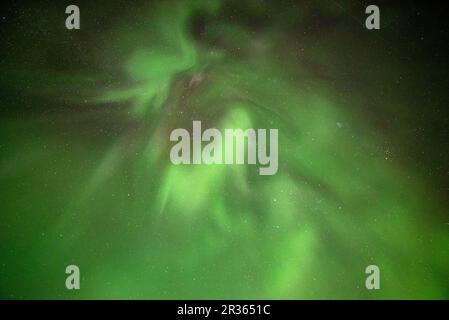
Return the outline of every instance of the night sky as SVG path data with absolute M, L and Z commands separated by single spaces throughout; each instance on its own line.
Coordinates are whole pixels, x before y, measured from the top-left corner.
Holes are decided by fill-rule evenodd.
M 0 33 L 0 299 L 449 299 L 449 152 L 448 58 L 449 28 L 444 7 L 419 1 L 210 1 L 18 1 L 1 3 Z M 256 165 L 206 165 L 174 166 L 170 161 L 170 132 L 177 128 L 191 129 L 193 120 L 201 120 L 205 128 L 277 128 L 279 132 L 279 170 L 275 176 L 260 176 Z M 365 29 L 365 6 L 377 3 L 381 13 L 381 30 Z M 81 12 L 81 30 L 65 29 L 65 7 L 77 3 Z M 365 267 L 375 264 L 381 269 L 381 290 L 365 289 Z M 81 269 L 81 290 L 67 290 L 65 268 L 73 263 Z

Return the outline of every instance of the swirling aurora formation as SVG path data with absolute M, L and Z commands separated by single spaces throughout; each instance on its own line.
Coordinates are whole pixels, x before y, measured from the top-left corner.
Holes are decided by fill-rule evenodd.
M 113 2 L 80 2 L 81 30 L 65 30 L 65 4 L 12 4 L 3 16 L 1 61 L 0 192 L 0 297 L 4 299 L 188 299 L 394 299 L 449 299 L 449 237 L 447 161 L 447 105 L 443 98 L 446 64 L 443 59 L 428 59 L 422 42 L 406 42 L 408 21 L 402 8 L 382 9 L 382 30 L 370 32 L 364 28 L 365 13 L 362 4 L 333 1 L 276 2 L 260 1 L 207 1 Z M 201 120 L 206 128 L 279 128 L 279 172 L 273 176 L 260 176 L 253 165 L 212 165 L 176 166 L 170 163 L 170 131 L 176 128 L 191 128 L 192 120 Z M 70 291 L 65 288 L 65 268 L 72 263 L 81 269 L 81 290 Z M 381 269 L 381 290 L 365 289 L 365 268 L 373 263 Z

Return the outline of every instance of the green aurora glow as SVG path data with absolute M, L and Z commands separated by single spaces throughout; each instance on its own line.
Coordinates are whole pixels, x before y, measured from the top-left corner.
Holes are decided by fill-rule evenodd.
M 20 6 L 3 37 L 1 76 L 2 97 L 0 179 L 1 206 L 0 249 L 0 298 L 126 299 L 203 298 L 261 299 L 346 298 L 376 299 L 449 298 L 449 231 L 446 181 L 427 174 L 446 160 L 432 150 L 447 150 L 446 141 L 425 133 L 417 139 L 415 129 L 421 118 L 415 110 L 431 103 L 418 95 L 426 79 L 420 77 L 423 68 L 399 46 L 388 38 L 399 18 L 385 10 L 382 20 L 384 29 L 377 34 L 368 32 L 355 18 L 358 6 L 324 1 L 307 1 L 293 6 L 254 1 L 204 1 L 116 2 L 112 4 L 97 1 L 81 5 L 81 31 L 69 31 L 64 28 L 64 5 Z M 191 128 L 192 120 L 202 120 L 204 127 L 231 128 L 279 128 L 279 172 L 273 176 L 259 176 L 257 166 L 173 166 L 169 159 L 169 133 L 177 127 Z M 366 265 L 375 264 L 381 268 L 381 290 L 369 291 L 364 287 Z M 66 265 L 77 264 L 82 274 L 81 291 L 65 290 Z

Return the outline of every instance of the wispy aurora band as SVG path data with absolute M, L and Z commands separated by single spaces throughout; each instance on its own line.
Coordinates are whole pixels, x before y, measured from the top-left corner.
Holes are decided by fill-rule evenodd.
M 431 220 L 426 213 L 440 211 L 431 197 L 426 195 L 427 183 L 400 163 L 385 159 L 382 134 L 367 124 L 363 112 L 364 95 L 354 90 L 345 96 L 331 83 L 346 82 L 335 63 L 347 37 L 339 33 L 288 41 L 288 19 L 270 20 L 272 24 L 256 32 L 239 20 L 213 19 L 199 39 L 194 38 L 190 25 L 199 7 L 206 16 L 221 12 L 219 2 L 199 2 L 160 4 L 130 11 L 134 24 L 127 26 L 116 20 L 110 36 L 98 30 L 93 36 L 103 40 L 94 51 L 102 58 L 95 62 L 99 71 L 76 77 L 63 72 L 35 69 L 22 77 L 20 67 L 2 68 L 13 75 L 8 86 L 21 87 L 26 80 L 33 84 L 23 93 L 42 98 L 36 104 L 59 97 L 69 105 L 62 114 L 30 117 L 26 123 L 4 118 L 5 128 L 15 128 L 13 137 L 4 144 L 16 146 L 7 159 L 16 159 L 12 172 L 6 164 L 0 168 L 5 181 L 2 192 L 10 201 L 2 205 L 8 221 L 16 231 L 26 229 L 22 236 L 8 230 L 4 236 L 15 250 L 1 253 L 8 269 L 33 284 L 33 288 L 21 288 L 17 276 L 3 280 L 5 291 L 32 297 L 74 297 L 61 287 L 55 276 L 69 263 L 77 263 L 85 276 L 78 298 L 367 298 L 373 296 L 363 288 L 364 268 L 372 262 L 380 266 L 384 283 L 375 298 L 447 297 L 447 290 L 442 283 L 449 261 L 447 253 L 448 231 Z M 279 171 L 274 177 L 259 177 L 256 169 L 248 166 L 172 166 L 169 159 L 169 133 L 173 128 L 189 127 L 196 118 L 209 127 L 224 128 L 279 128 Z M 379 78 L 389 78 L 389 60 L 379 65 Z M 39 265 L 32 274 L 19 273 L 37 261 Z M 120 61 L 118 70 L 111 68 L 111 61 Z M 22 177 L 26 177 L 27 187 L 21 187 Z M 103 132 L 98 137 L 84 132 Z M 42 52 L 36 49 L 34 56 L 38 59 Z M 301 13 L 290 12 L 298 20 Z M 23 243 L 32 243 L 21 251 Z

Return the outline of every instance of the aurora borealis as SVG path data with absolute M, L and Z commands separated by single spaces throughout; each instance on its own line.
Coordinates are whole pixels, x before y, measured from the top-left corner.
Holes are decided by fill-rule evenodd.
M 64 26 L 66 3 L 13 2 L 4 8 L 1 19 L 0 110 L 0 299 L 449 299 L 449 195 L 447 74 L 448 64 L 442 43 L 449 37 L 437 18 L 438 8 L 424 10 L 414 3 L 390 6 L 380 0 L 382 30 L 365 30 L 364 4 L 358 1 L 197 1 L 78 1 L 81 13 L 81 30 L 67 30 Z M 257 167 L 246 165 L 204 165 L 174 166 L 170 161 L 170 132 L 176 128 L 190 128 L 196 119 L 209 128 L 275 128 L 279 130 L 279 166 L 276 175 L 260 176 Z M 64 287 L 66 265 L 77 264 L 81 271 L 81 290 L 69 291 Z M 365 289 L 365 268 L 373 263 L 381 269 L 381 290 Z

